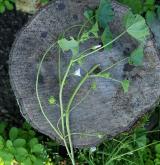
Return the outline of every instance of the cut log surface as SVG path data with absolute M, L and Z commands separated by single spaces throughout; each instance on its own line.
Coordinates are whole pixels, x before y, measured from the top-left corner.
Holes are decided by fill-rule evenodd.
M 124 93 L 123 89 L 119 83 L 101 78 L 89 78 L 79 91 L 74 100 L 70 117 L 70 125 L 74 147 L 94 146 L 106 139 L 117 135 L 132 128 L 135 123 L 146 113 L 150 111 L 155 107 L 159 100 L 160 92 L 160 63 L 157 51 L 151 38 L 149 38 L 146 43 L 144 51 L 145 55 L 143 66 L 139 67 L 135 67 L 128 65 L 126 60 L 122 62 L 110 70 L 113 77 L 119 80 L 129 79 L 131 83 L 128 93 Z M 82 24 L 84 21 L 83 13 L 88 8 L 94 8 L 98 6 L 99 0 L 59 0 L 49 4 L 36 14 L 20 32 L 13 46 L 10 57 L 10 80 L 18 102 L 20 107 L 21 112 L 26 119 L 34 128 L 48 136 L 60 142 L 59 138 L 47 122 L 40 109 L 36 95 L 36 75 L 40 61 L 47 48 L 52 44 L 57 41 L 58 36 L 71 26 Z M 42 65 L 39 83 L 39 93 L 43 108 L 50 121 L 56 126 L 60 118 L 60 112 L 58 104 L 58 95 L 59 90 L 58 75 L 58 50 L 52 48 Z M 126 57 L 136 48 L 137 44 L 129 35 L 124 35 L 119 41 L 114 43 L 112 50 L 107 51 L 101 51 L 87 58 L 83 64 L 84 70 L 88 70 L 96 64 L 100 64 L 99 71 Z M 110 27 L 115 37 L 123 31 L 122 20 L 123 15 L 129 10 L 127 8 L 113 1 L 112 6 L 115 13 L 115 17 Z M 70 74 L 65 87 L 63 97 L 64 105 L 66 105 L 74 89 L 81 78 Z M 66 69 L 71 53 L 61 54 L 61 69 L 62 75 Z M 81 51 L 95 44 L 100 44 L 95 40 L 91 40 L 81 46 Z M 50 96 L 54 96 L 57 101 L 57 105 L 53 106 L 48 104 L 48 100 Z M 79 28 L 73 28 L 66 34 L 69 36 L 76 36 Z M 94 90 L 90 90 L 90 86 L 95 81 L 98 87 Z M 80 67 L 76 64 L 71 70 L 71 74 Z M 104 135 L 103 139 L 99 138 L 98 134 Z M 86 74 L 82 70 L 82 75 Z M 77 105 L 80 101 L 81 103 Z

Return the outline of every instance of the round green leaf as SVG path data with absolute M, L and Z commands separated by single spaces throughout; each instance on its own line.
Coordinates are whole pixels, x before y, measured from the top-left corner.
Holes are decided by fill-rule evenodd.
M 15 141 L 14 139 L 13 145 L 16 147 L 21 147 L 25 146 L 26 142 L 26 140 L 24 139 L 16 139 Z
M 4 2 L 4 3 L 7 9 L 9 10 L 13 10 L 13 8 L 14 8 L 12 3 L 11 3 L 7 0 L 5 1 Z
M 4 151 L 0 151 L 0 157 L 5 161 L 11 161 L 14 157 L 11 153 Z
M 22 163 L 22 165 L 33 165 L 31 160 L 28 156 Z
M 29 142 L 30 147 L 31 149 L 34 145 L 38 144 L 38 139 L 36 138 L 32 138 Z
M 24 156 L 28 154 L 27 150 L 25 148 L 21 147 L 20 147 L 16 149 L 17 154 Z
M 40 144 L 35 144 L 32 148 L 32 150 L 31 148 L 32 153 L 43 153 L 44 149 L 44 146 Z
M 16 127 L 12 127 L 9 132 L 9 137 L 11 140 L 15 140 L 17 138 L 18 134 L 18 129 Z
M 40 159 L 36 159 L 34 162 L 34 165 L 44 165 L 43 162 L 44 161 Z
M 33 155 L 29 155 L 32 162 L 33 160 L 33 162 L 36 161 L 36 157 Z
M 36 131 L 30 130 L 29 129 L 29 133 L 30 137 L 34 137 L 36 133 L 34 132 Z
M 143 46 L 140 46 L 132 52 L 129 60 L 131 64 L 136 65 L 134 66 L 138 66 L 142 65 L 144 57 L 144 53 Z
M 96 19 L 100 26 L 101 27 L 105 29 L 109 22 L 111 22 L 113 19 L 114 13 L 113 13 L 111 4 L 110 0 L 101 0 L 100 3 L 99 7 L 96 12 Z
M 6 142 L 6 146 L 9 150 L 10 149 L 13 147 L 13 144 L 11 140 L 7 140 Z
M 18 147 L 20 148 L 16 148 L 16 153 L 15 154 L 16 160 L 21 162 L 25 160 L 28 155 L 28 151 L 24 148 L 22 147 Z
M 150 32 L 149 34 L 149 29 L 147 25 L 146 24 L 145 19 L 141 16 L 137 14 L 135 15 L 132 13 L 130 12 L 126 14 L 125 17 L 124 16 L 126 30 L 132 37 L 141 42 L 144 42 L 145 41 L 147 36 L 149 36 Z

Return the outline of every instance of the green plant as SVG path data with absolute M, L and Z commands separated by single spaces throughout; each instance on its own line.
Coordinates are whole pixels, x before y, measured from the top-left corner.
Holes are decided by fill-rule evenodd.
M 148 131 L 143 127 L 148 119 L 147 117 L 142 123 L 142 125 L 137 128 L 131 133 L 125 133 L 114 139 L 107 141 L 103 143 L 99 146 L 86 149 L 77 150 L 75 153 L 75 160 L 77 165 L 86 164 L 90 164 L 95 165 L 99 164 L 104 165 L 117 165 L 121 164 L 128 165 L 136 164 L 141 165 L 150 165 L 154 164 L 158 165 L 159 161 L 159 146 L 160 142 L 157 140 L 158 136 L 154 138 L 153 142 L 148 136 L 150 134 L 154 135 L 158 135 L 159 130 Z M 28 157 L 35 157 L 44 161 L 48 165 L 57 165 L 61 163 L 71 164 L 71 161 L 69 159 L 59 155 L 59 145 L 52 141 L 41 136 L 36 136 L 35 133 L 27 123 L 24 123 L 23 128 L 17 128 L 13 127 L 9 129 L 5 123 L 0 123 L 0 165 L 4 165 L 12 163 L 16 165 L 30 165 L 29 160 L 24 163 L 20 163 L 22 162 L 16 158 L 19 157 L 16 152 L 14 153 L 18 156 L 14 156 L 10 157 L 11 152 L 12 144 L 17 146 L 22 145 L 26 149 L 28 153 Z M 31 149 L 30 145 L 34 145 L 35 141 L 39 141 L 40 138 L 45 147 L 45 151 L 40 154 L 30 153 Z M 26 159 L 21 150 L 21 158 L 17 158 L 19 159 Z M 48 159 L 47 154 L 49 154 L 52 159 L 52 164 Z M 18 130 L 18 139 L 17 136 L 16 130 Z M 32 162 L 31 164 L 35 165 L 37 164 Z M 37 165 L 41 164 L 39 161 Z
M 151 131 L 147 131 L 145 127 L 145 125 L 149 123 L 149 116 L 145 116 L 133 130 L 129 133 L 123 133 L 117 137 L 114 138 L 103 143 L 96 147 L 87 148 L 78 150 L 75 150 L 75 160 L 77 165 L 85 164 L 94 165 L 122 165 L 120 164 L 127 165 L 154 165 L 159 163 L 160 159 L 159 155 L 160 147 L 159 135 L 160 129 L 159 131 L 156 127 L 155 129 Z M 72 163 L 68 157 L 64 158 L 65 157 L 58 155 L 59 151 L 59 145 L 54 142 L 49 140 L 50 141 L 46 143 L 47 147 L 50 151 L 50 156 L 53 160 L 54 163 L 55 161 L 55 165 L 59 165 L 59 162 L 63 162 L 68 165 Z M 58 150 L 55 150 L 55 145 L 58 149 Z M 57 153 L 56 155 L 54 154 Z
M 15 0 L 0 0 L 0 13 L 4 13 L 6 9 L 7 10 L 13 10 L 14 6 Z
M 6 10 L 12 11 L 14 9 L 14 5 L 16 2 L 16 0 L 0 0 L 0 13 L 4 13 Z M 42 4 L 43 5 L 47 4 L 49 1 L 50 0 L 39 0 L 38 2 Z M 27 3 L 27 2 L 28 1 L 24 2 Z M 22 1 L 21 3 L 23 3 Z
M 7 124 L 5 123 L 0 123 L 0 156 L 2 165 L 11 165 L 11 162 L 14 162 L 20 165 L 42 165 L 49 160 L 48 159 L 47 153 L 43 145 L 39 143 L 39 139 L 35 136 L 36 134 L 34 130 L 32 130 L 30 126 L 26 123 L 24 123 L 23 128 L 21 128 L 11 127 L 8 131 Z
M 133 1 L 131 0 L 118 0 L 119 2 L 124 4 L 130 7 L 133 11 L 135 13 L 141 14 L 146 13 L 146 12 L 155 10 L 156 7 L 155 2 L 156 4 L 155 0 L 135 0 L 133 4 Z
M 74 99 L 80 89 L 87 79 L 92 79 L 95 77 L 100 78 L 109 79 L 120 84 L 125 92 L 128 92 L 129 88 L 129 80 L 125 79 L 121 81 L 114 78 L 112 76 L 109 72 L 109 69 L 113 68 L 119 63 L 127 59 L 130 64 L 138 66 L 142 64 L 143 60 L 143 49 L 146 38 L 149 34 L 149 30 L 147 26 L 143 17 L 139 15 L 135 15 L 130 12 L 126 14 L 124 18 L 124 22 L 125 30 L 113 39 L 108 24 L 114 18 L 114 14 L 111 8 L 110 1 L 106 0 L 101 0 L 98 9 L 94 10 L 87 10 L 84 14 L 87 19 L 87 23 L 82 25 L 80 31 L 77 36 L 77 38 L 71 37 L 69 39 L 65 38 L 65 32 L 62 36 L 58 41 L 49 47 L 46 51 L 41 60 L 38 70 L 36 82 L 36 92 L 41 111 L 43 115 L 54 131 L 59 137 L 64 144 L 71 160 L 73 165 L 75 165 L 75 161 L 72 140 L 72 135 L 78 134 L 70 131 L 70 112 L 72 109 Z M 117 62 L 111 66 L 106 66 L 106 69 L 94 75 L 94 69 L 95 71 L 100 64 L 96 64 L 85 73 L 83 77 L 80 72 L 80 68 L 72 75 L 81 77 L 81 79 L 75 88 L 66 106 L 64 106 L 63 101 L 63 96 L 64 88 L 67 83 L 67 80 L 70 75 L 70 71 L 73 66 L 78 63 L 82 68 L 84 60 L 88 57 L 92 55 L 102 49 L 106 49 L 109 47 L 111 48 L 112 43 L 116 41 L 120 38 L 127 33 L 136 40 L 140 45 L 132 52 L 130 56 Z M 39 82 L 39 77 L 42 64 L 52 47 L 58 47 L 60 53 L 59 54 L 59 84 L 60 88 L 59 91 L 59 97 L 57 100 L 53 95 L 49 99 L 49 103 L 53 105 L 58 104 L 60 108 L 61 116 L 57 125 L 61 124 L 62 130 L 53 125 L 44 112 L 40 97 L 38 88 Z M 62 77 L 61 71 L 61 52 L 71 52 L 72 54 L 68 65 L 66 71 Z M 94 45 L 89 48 L 83 52 L 80 52 L 80 45 L 90 39 L 90 38 L 94 38 L 98 41 L 100 37 L 104 45 Z M 103 134 L 97 133 L 94 135 L 85 135 L 88 136 L 97 136 L 97 138 L 103 138 Z M 91 84 L 91 89 L 96 88 L 96 84 Z M 72 27 L 68 29 L 67 30 L 72 29 Z M 87 29 L 86 25 L 87 24 Z
M 156 0 L 135 0 L 133 4 L 133 1 L 131 0 L 117 0 L 120 2 L 130 7 L 134 12 L 134 13 L 138 13 L 139 14 L 144 15 L 145 19 L 146 17 L 147 23 L 152 23 L 152 20 L 153 22 L 157 14 L 158 18 L 160 14 L 159 15 L 160 11 L 160 7 L 157 3 Z
M 48 0 L 40 0 L 41 3 L 46 4 L 50 1 Z
M 104 165 L 117 165 L 121 164 L 126 165 L 147 165 L 147 162 L 154 162 L 154 160 L 153 156 L 156 156 L 150 154 L 154 151 L 150 147 L 154 148 L 159 143 L 158 141 L 154 142 L 150 142 L 148 138 L 147 137 L 148 132 L 142 127 L 141 127 L 137 129 L 131 134 L 130 134 L 125 133 L 116 138 L 106 142 L 95 148 L 87 149 L 83 149 L 79 152 L 77 157 L 79 164 L 90 164 L 95 165 L 99 164 Z
M 155 0 L 135 0 L 134 2 L 131 0 L 117 0 L 120 2 L 124 4 L 129 6 L 135 13 L 139 13 L 140 14 L 144 17 L 145 17 L 146 21 L 150 28 L 150 29 L 154 36 L 157 48 L 160 49 L 160 37 L 159 30 L 160 22 L 159 24 L 160 16 L 160 5 L 159 1 Z
M 128 133 L 123 133 L 119 136 L 110 140 L 107 141 L 96 147 L 92 147 L 88 149 L 82 149 L 76 152 L 76 160 L 77 164 L 84 164 L 95 165 L 99 164 L 104 165 L 122 165 L 120 164 L 127 165 L 154 165 L 157 160 L 158 163 L 157 157 L 159 160 L 159 155 L 156 154 L 159 153 L 159 143 L 160 145 L 159 136 L 159 130 L 157 130 L 157 128 L 152 131 L 147 131 L 145 127 L 149 120 L 149 116 L 145 116 L 132 132 Z M 153 138 L 154 140 L 151 139 Z

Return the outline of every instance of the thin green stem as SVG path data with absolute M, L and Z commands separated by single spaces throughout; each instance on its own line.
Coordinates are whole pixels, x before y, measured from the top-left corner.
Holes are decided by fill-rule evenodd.
M 70 109 L 74 99 L 77 93 L 81 87 L 87 79 L 89 76 L 99 65 L 95 65 L 82 79 L 74 91 L 71 97 L 67 106 L 66 113 L 66 126 L 68 138 L 71 152 L 71 154 L 74 161 L 74 154 L 72 141 L 71 136 L 70 127 L 70 123 L 69 118 L 70 120 Z M 71 66 L 72 64 L 72 59 L 71 61 Z
M 122 83 L 122 82 L 116 79 L 112 78 L 107 78 L 118 83 Z
M 50 121 L 46 115 L 43 109 L 43 107 L 40 99 L 38 87 L 39 83 L 39 77 L 41 68 L 44 60 L 48 53 L 56 44 L 55 42 L 54 44 L 53 44 L 47 49 L 42 58 L 39 65 L 37 74 L 36 79 L 36 94 L 37 98 L 40 108 L 41 111 L 43 115 L 47 121 L 53 129 L 58 136 L 63 140 L 63 137 L 62 137 L 60 132 L 58 131 L 57 130 L 54 126 Z
M 75 97 L 75 96 L 79 90 L 80 88 L 86 80 L 90 75 L 99 65 L 98 64 L 96 65 L 87 73 L 86 74 L 82 79 L 73 93 L 71 97 L 67 106 L 66 114 L 67 112 L 68 114 L 68 112 L 70 109 L 72 103 Z
M 62 37 L 64 37 L 65 33 L 74 28 L 78 27 L 82 27 L 84 25 L 78 24 L 80 25 L 74 25 L 68 28 L 62 33 Z
M 88 53 L 85 55 L 79 57 L 72 61 L 75 62 L 76 62 L 80 60 L 93 54 L 94 53 L 95 53 L 103 49 L 111 44 L 123 36 L 126 32 L 125 30 L 124 32 L 123 32 L 111 41 L 105 45 L 89 53 Z
M 80 40 L 80 36 L 84 28 L 84 27 L 88 27 L 87 24 L 91 22 L 90 21 L 96 16 L 92 16 L 89 21 L 88 19 L 82 26 L 78 34 L 78 38 L 77 36 L 78 40 Z
M 66 80 L 67 77 L 69 73 L 70 69 L 72 65 L 72 60 L 70 60 L 69 64 L 64 76 L 62 81 L 60 85 L 59 97 L 60 105 L 61 115 L 62 129 L 63 134 L 65 137 L 65 131 L 64 118 L 64 114 L 63 99 L 63 90 Z
M 133 164 L 138 165 L 136 163 L 127 159 L 123 158 L 121 159 L 123 160 Z
M 70 113 L 72 111 L 79 105 L 84 101 L 91 91 L 91 89 L 89 89 L 85 95 L 75 106 L 71 108 Z
M 92 134 L 82 133 L 71 133 L 70 135 L 78 135 L 83 136 L 94 137 L 98 137 L 98 134 L 97 133 L 93 134 L 92 132 Z M 65 137 L 66 139 L 69 135 L 66 135 Z
M 58 72 L 59 82 L 59 86 L 61 83 L 61 49 L 59 47 L 58 54 Z
M 117 151 L 120 152 L 117 150 L 122 148 L 119 146 L 124 145 L 123 141 L 124 143 L 126 141 L 128 137 L 126 137 L 121 141 L 119 141 L 115 139 L 112 139 L 120 144 L 117 144 L 117 146 L 115 146 L 111 154 L 112 156 L 118 153 L 117 152 Z
M 118 83 L 122 83 L 121 84 L 123 83 L 119 80 L 115 79 L 111 77 L 106 78 L 101 76 L 97 74 L 98 75 L 91 75 L 90 78 L 97 78 L 95 77 L 99 78 L 102 78 L 114 81 Z
M 153 143 L 152 143 L 142 147 L 136 149 L 125 153 L 113 158 L 108 162 L 105 164 L 107 165 L 114 160 L 116 160 L 127 155 L 132 154 L 133 154 L 133 153 L 146 148 L 152 145 L 159 143 L 160 142 L 155 142 Z
M 89 89 L 85 96 L 73 107 L 71 108 L 70 112 L 72 112 L 78 105 L 82 103 L 89 94 L 91 90 L 92 89 Z M 57 123 L 57 128 L 60 132 L 59 126 L 60 120 L 61 122 L 61 117 L 60 117 Z M 74 133 L 71 135 L 76 134 L 81 134 L 79 133 Z M 66 138 L 68 136 L 66 135 L 64 138 Z M 96 136 L 97 136 L 97 135 L 96 134 Z
M 72 157 L 69 150 L 68 146 L 61 132 L 58 131 L 60 130 L 57 130 L 48 118 L 45 113 L 40 99 L 38 87 L 39 87 L 39 81 L 40 71 L 43 63 L 50 50 L 57 44 L 55 43 L 53 44 L 47 49 L 42 58 L 39 65 L 36 78 L 36 94 L 37 98 L 40 108 L 41 111 L 46 120 L 55 132 L 60 138 L 64 143 L 65 146 L 68 154 L 71 159 Z
M 60 118 L 58 120 L 57 125 L 57 129 L 60 131 L 59 125 L 61 120 L 61 115 Z M 62 134 L 62 136 L 63 136 L 63 135 Z
M 84 23 L 81 28 L 78 34 L 78 38 L 77 36 L 78 40 L 80 40 L 80 36 L 83 30 L 87 23 Z
M 69 63 L 66 71 L 62 81 L 60 85 L 59 98 L 60 103 L 61 117 L 62 126 L 63 136 L 65 136 L 65 126 L 66 124 L 64 122 L 64 114 L 63 99 L 63 91 L 65 83 L 71 67 L 73 63 L 71 59 Z M 70 155 L 70 159 L 71 159 L 73 165 L 75 165 L 75 161 L 74 156 L 73 147 L 71 148 L 70 146 L 70 152 L 69 150 Z M 67 144 L 64 144 L 68 147 L 67 143 L 66 142 L 65 138 L 64 137 L 64 142 Z M 71 142 L 72 144 L 72 141 Z M 70 145 L 70 142 L 69 143 Z
M 110 66 L 98 73 L 99 74 L 103 73 L 109 70 L 117 65 L 122 62 L 130 58 L 128 57 L 127 57 L 123 59 L 114 63 L 114 64 Z

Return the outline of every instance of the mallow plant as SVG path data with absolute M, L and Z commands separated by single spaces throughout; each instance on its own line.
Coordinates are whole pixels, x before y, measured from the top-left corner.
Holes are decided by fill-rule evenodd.
M 76 133 L 71 132 L 70 125 L 70 113 L 72 110 L 73 102 L 78 92 L 82 87 L 85 82 L 89 79 L 96 77 L 105 79 L 106 81 L 110 80 L 118 82 L 126 94 L 129 91 L 130 81 L 126 79 L 122 80 L 122 81 L 112 77 L 111 73 L 109 72 L 111 68 L 116 67 L 120 63 L 126 60 L 129 64 L 134 65 L 137 67 L 143 64 L 144 51 L 143 52 L 146 39 L 149 35 L 149 30 L 143 17 L 139 15 L 135 15 L 130 11 L 126 13 L 123 19 L 123 24 L 125 28 L 120 34 L 113 38 L 109 25 L 114 18 L 114 13 L 111 4 L 109 0 L 101 0 L 99 5 L 96 10 L 86 10 L 84 14 L 86 20 L 84 24 L 82 24 L 79 32 L 76 37 L 71 36 L 70 38 L 66 38 L 65 33 L 56 42 L 49 46 L 49 47 L 43 55 L 39 65 L 36 81 L 36 93 L 41 112 L 48 123 L 63 142 L 73 165 L 75 165 L 74 151 L 73 147 L 72 138 Z M 39 95 L 39 80 L 41 68 L 43 63 L 50 51 L 53 47 L 59 49 L 59 66 L 58 70 L 59 80 L 59 97 L 57 100 L 54 95 L 48 98 L 49 103 L 53 105 L 58 104 L 60 111 L 61 116 L 57 125 L 53 125 L 46 114 L 43 107 L 42 102 Z M 86 70 L 84 75 L 81 74 L 81 67 L 71 74 L 71 70 L 75 64 L 78 64 L 79 66 L 83 66 L 83 62 L 86 61 L 89 56 L 94 56 L 98 51 L 103 50 L 107 51 L 112 48 L 112 44 L 120 39 L 123 35 L 127 34 L 138 42 L 138 47 L 127 57 L 116 62 L 110 66 L 108 66 L 103 70 L 96 74 L 95 70 L 99 67 L 99 64 L 95 64 L 88 70 Z M 67 81 L 70 76 L 79 76 L 80 80 L 70 97 L 68 103 L 64 105 L 63 95 L 65 86 L 67 86 Z M 65 52 L 72 52 L 66 71 L 62 75 L 61 66 L 61 55 Z M 93 45 L 88 49 L 82 52 L 80 50 L 80 45 L 86 42 L 92 38 L 97 39 L 97 40 L 101 39 L 102 44 L 98 45 Z M 91 90 L 94 90 L 97 85 L 95 82 L 91 84 Z M 103 134 L 96 134 L 97 138 L 103 138 Z M 72 30 L 73 27 L 71 27 L 65 31 Z M 62 124 L 60 129 L 59 124 Z

